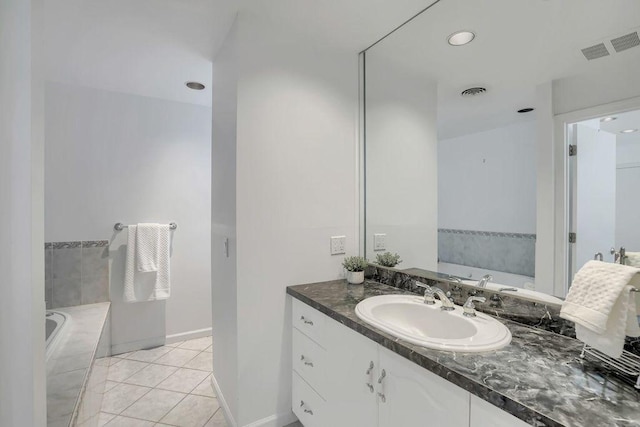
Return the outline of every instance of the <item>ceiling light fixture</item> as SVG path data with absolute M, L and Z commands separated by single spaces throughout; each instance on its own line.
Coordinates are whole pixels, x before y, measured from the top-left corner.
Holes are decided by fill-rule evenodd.
M 195 90 L 201 90 L 205 89 L 205 85 L 204 85 L 201 83 L 191 81 L 193 82 L 187 82 L 186 85 L 189 88 Z
M 607 117 L 600 119 L 600 122 L 605 123 L 610 122 L 618 119 L 616 118 L 618 117 Z
M 638 131 L 638 129 L 628 129 L 620 131 L 620 133 L 626 134 L 633 133 Z
M 474 40 L 475 36 L 474 32 L 468 31 L 459 31 L 452 34 L 448 37 L 448 43 L 453 46 L 460 46 L 465 45 L 469 43 Z
M 516 111 L 519 113 L 526 113 L 534 111 L 534 108 L 530 107 L 526 107 L 528 108 L 523 108 Z

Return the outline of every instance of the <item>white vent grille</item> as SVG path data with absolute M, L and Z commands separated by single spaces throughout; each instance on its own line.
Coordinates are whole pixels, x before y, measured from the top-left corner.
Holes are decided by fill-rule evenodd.
M 610 55 L 604 43 L 599 44 L 582 49 L 583 54 L 587 60 L 592 60 L 600 58 L 606 56 Z
M 640 45 L 640 39 L 637 31 L 629 34 L 611 40 L 611 43 L 616 52 L 620 52 Z
M 488 90 L 487 89 L 483 87 L 473 87 L 465 90 L 461 92 L 461 96 L 466 97 L 479 95 L 484 93 Z

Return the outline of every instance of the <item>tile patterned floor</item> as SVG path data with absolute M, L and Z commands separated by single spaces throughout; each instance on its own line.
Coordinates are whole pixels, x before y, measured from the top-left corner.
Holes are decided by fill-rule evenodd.
M 144 350 L 118 355 L 111 358 L 99 425 L 109 427 L 177 426 L 182 427 L 226 427 L 227 425 L 211 384 L 212 357 L 211 336 L 163 346 L 148 350 Z

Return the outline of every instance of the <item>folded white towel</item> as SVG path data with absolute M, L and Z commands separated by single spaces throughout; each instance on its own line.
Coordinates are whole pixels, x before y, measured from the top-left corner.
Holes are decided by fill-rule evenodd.
M 160 245 L 165 242 L 161 242 L 161 229 L 162 225 L 153 223 L 142 223 L 137 225 L 136 230 L 136 244 L 135 249 L 137 270 L 141 272 L 149 272 L 158 271 Z
M 136 264 L 137 253 L 136 248 L 138 226 L 130 225 L 128 229 L 128 238 L 126 260 L 124 288 L 124 302 L 151 301 L 170 298 L 170 230 L 169 225 L 159 225 L 156 260 L 155 265 L 157 270 L 148 272 L 138 271 Z
M 613 357 L 619 357 L 622 352 L 625 336 L 639 336 L 640 332 L 637 321 L 636 298 L 630 291 L 631 287 L 640 282 L 640 269 L 617 264 L 607 263 L 596 261 L 589 261 L 577 273 L 561 310 L 560 317 L 576 322 L 576 332 L 578 339 Z
M 640 335 L 640 330 L 636 315 L 636 305 L 635 296 L 630 292 L 631 286 L 626 286 L 614 306 L 607 324 L 606 331 L 602 334 L 598 334 L 585 327 L 578 323 L 575 325 L 577 338 L 585 343 L 609 356 L 616 358 L 620 357 L 623 351 L 626 336 L 636 337 Z

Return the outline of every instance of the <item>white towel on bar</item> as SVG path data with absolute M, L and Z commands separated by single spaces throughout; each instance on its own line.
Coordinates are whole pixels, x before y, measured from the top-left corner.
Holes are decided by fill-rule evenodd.
M 147 271 L 141 270 L 137 264 L 138 256 L 138 226 L 132 224 L 128 228 L 128 240 L 126 258 L 124 289 L 124 302 L 152 301 L 166 299 L 170 297 L 170 229 L 168 224 L 158 225 L 155 255 L 155 262 L 148 264 L 146 268 L 152 263 L 156 270 Z M 142 255 L 139 259 L 145 259 L 146 255 Z
M 161 247 L 168 246 L 167 243 L 168 232 L 164 233 L 165 226 L 155 223 L 139 223 L 136 228 L 136 244 L 135 249 L 137 270 L 141 272 L 151 272 L 158 271 L 159 260 Z
M 630 290 L 635 284 L 640 283 L 640 269 L 617 264 L 608 263 L 597 261 L 588 261 L 577 273 L 561 309 L 560 317 L 576 322 L 576 338 L 612 357 L 618 357 L 622 354 L 625 337 L 640 335 L 637 319 L 636 296 L 631 294 Z
M 627 257 L 626 261 L 626 265 L 628 265 L 634 267 L 640 267 L 640 252 L 626 252 L 626 257 Z

